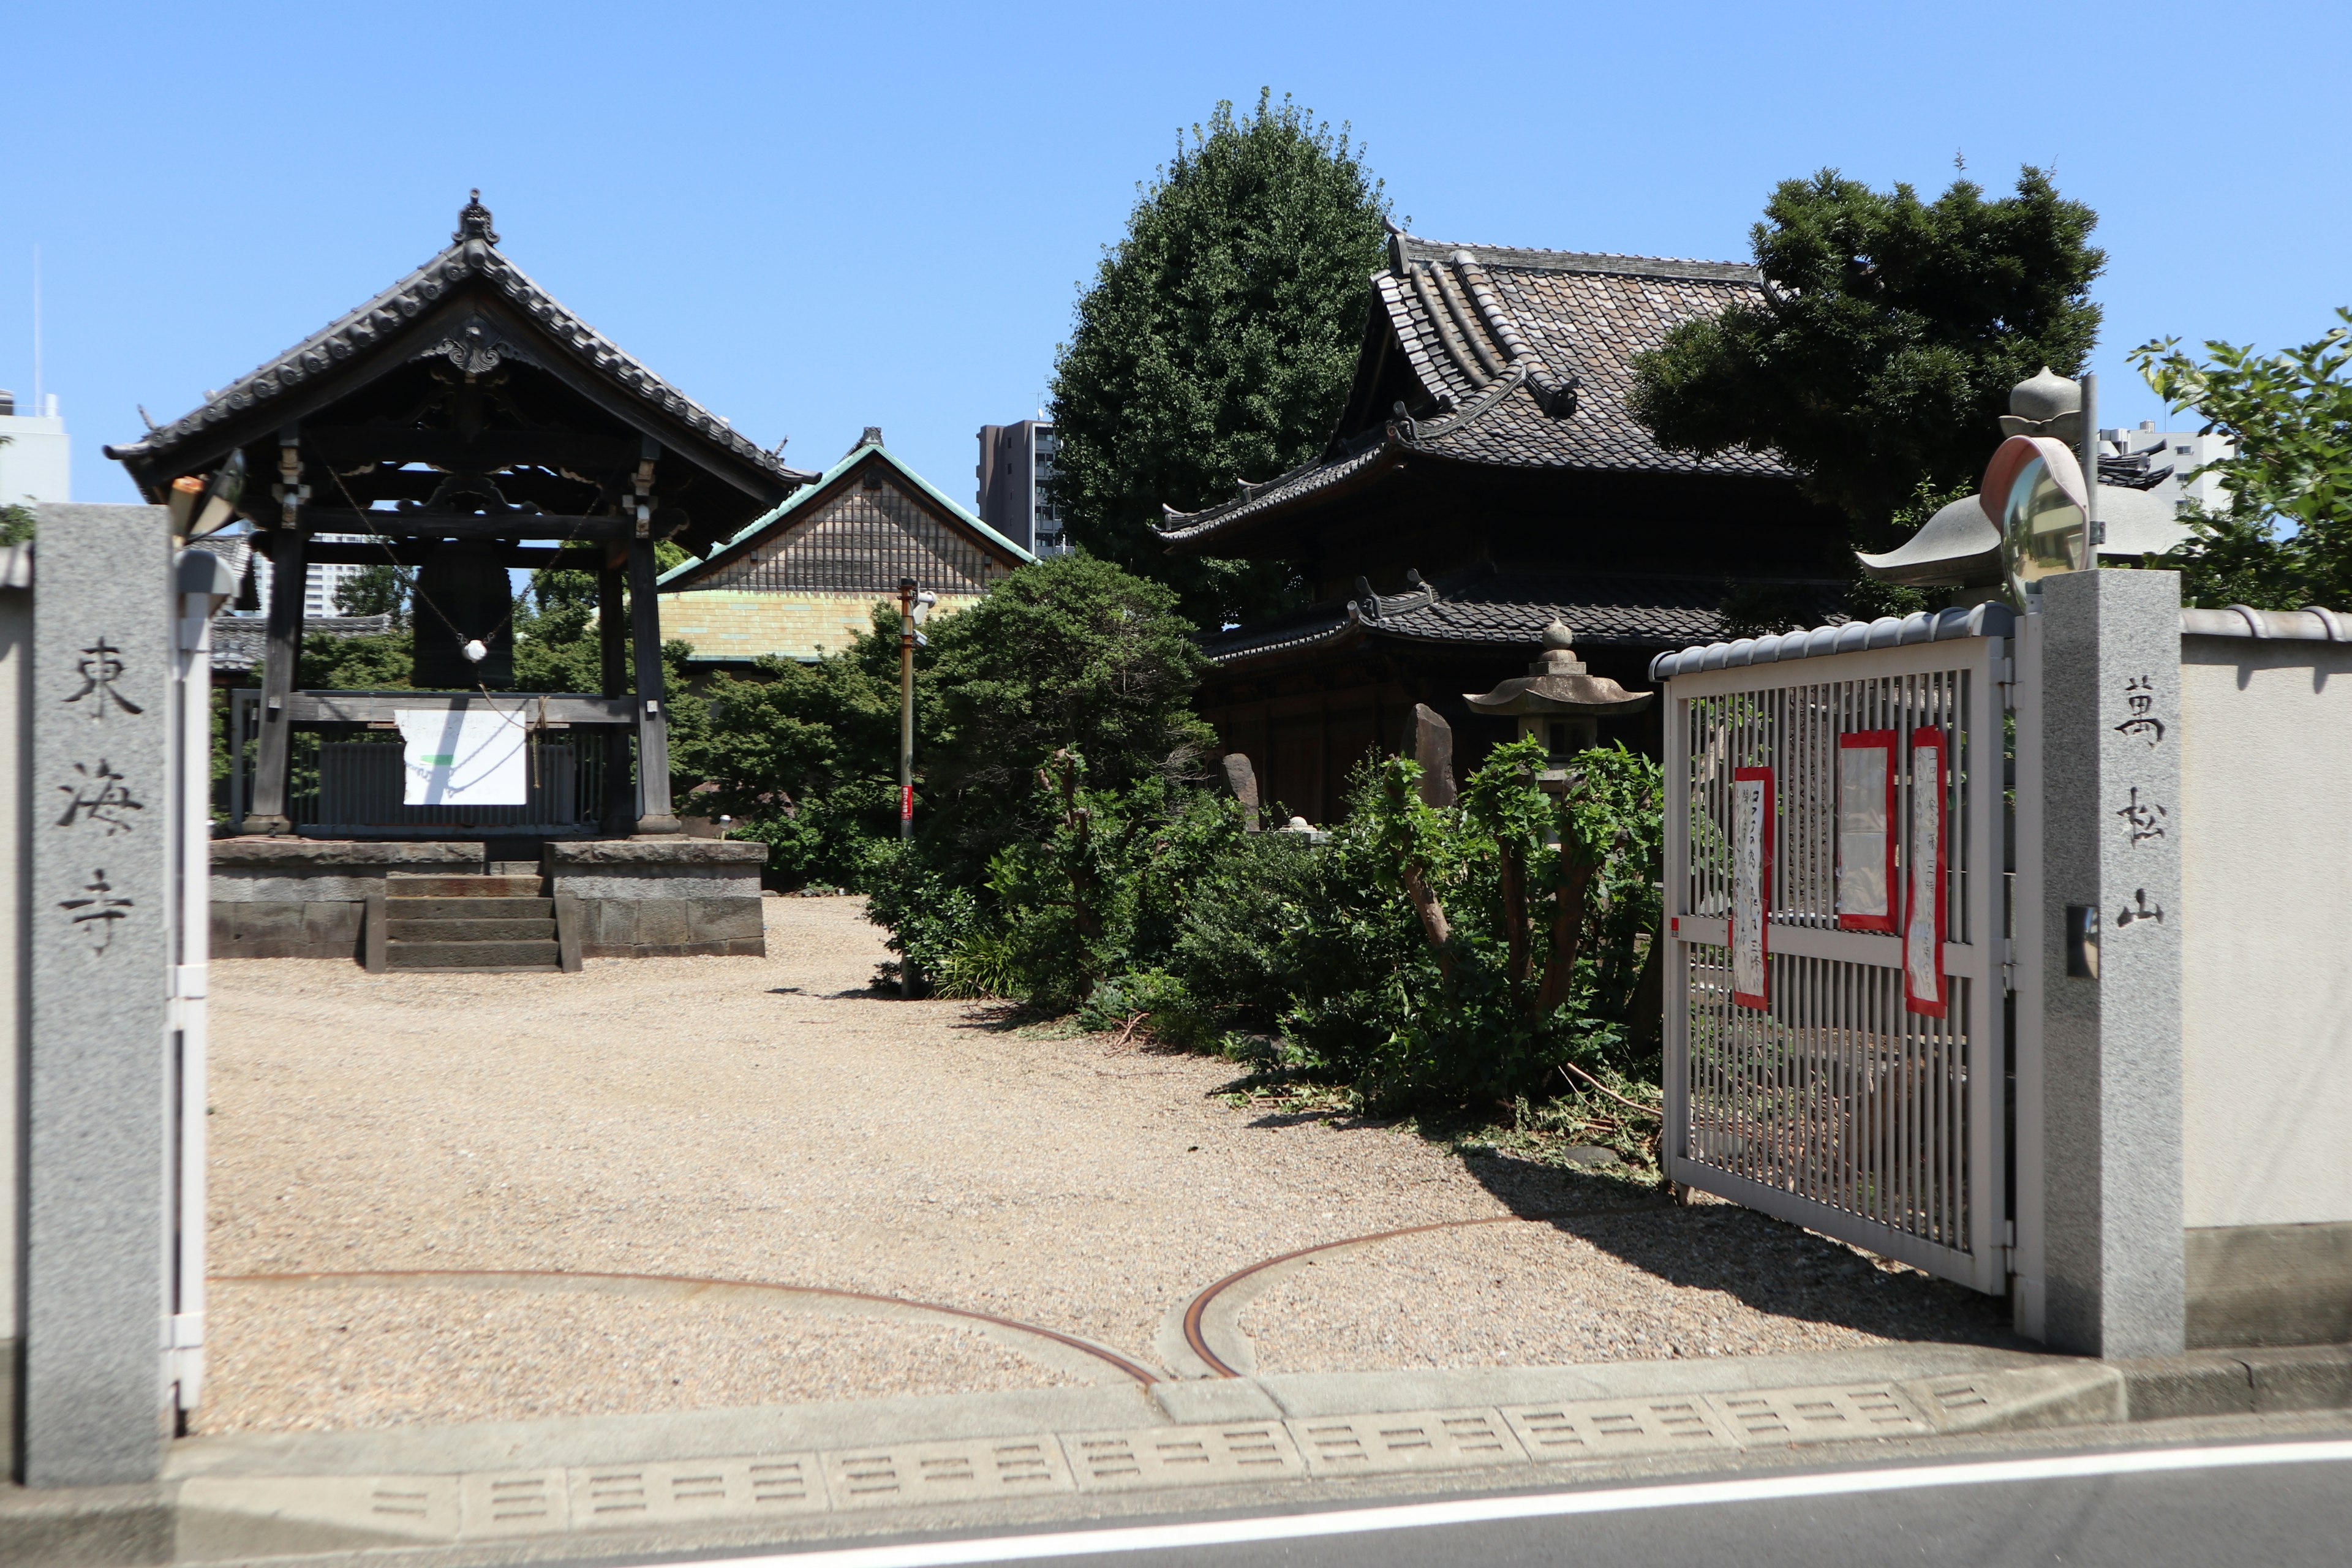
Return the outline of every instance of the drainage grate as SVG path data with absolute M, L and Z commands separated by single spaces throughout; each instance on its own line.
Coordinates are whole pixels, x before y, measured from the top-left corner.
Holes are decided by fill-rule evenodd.
M 1721 1411 L 1738 1440 L 1750 1443 L 1794 1443 L 1928 1433 L 1931 1428 L 1889 1385 L 1878 1384 L 1786 1389 L 1710 1395 L 1711 1402 Z
M 572 1518 L 577 1527 L 629 1525 L 723 1517 L 823 1510 L 826 1500 L 814 1481 L 814 1455 L 789 1455 L 755 1459 L 740 1458 L 573 1469 L 570 1473 Z
M 1290 1437 L 1278 1421 L 1150 1428 L 1139 1431 L 1067 1435 L 1062 1438 L 1081 1489 L 1088 1491 L 1130 1489 L 1304 1476 L 1307 1470 Z
M 1315 1474 L 1328 1475 L 1420 1468 L 1437 1468 L 1525 1462 L 1529 1457 L 1499 1412 L 1489 1408 L 1402 1415 L 1386 1415 L 1291 1422 L 1290 1426 Z
M 1540 1460 L 1569 1460 L 1734 1446 L 1731 1436 L 1702 1398 L 1626 1401 L 1588 1401 L 1504 1407 L 1498 1412 L 1532 1458 Z
M 1076 1489 L 1058 1447 L 1049 1438 L 1017 1441 L 981 1441 L 898 1446 L 885 1448 L 828 1452 L 824 1457 L 826 1482 L 835 1507 L 845 1508 L 984 1499 Z
M 568 1489 L 563 1469 L 475 1473 L 460 1478 L 460 1533 L 469 1537 L 541 1533 L 569 1529 Z

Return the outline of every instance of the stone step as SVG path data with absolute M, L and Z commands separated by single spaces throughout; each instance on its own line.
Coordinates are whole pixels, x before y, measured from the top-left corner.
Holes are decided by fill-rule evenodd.
M 544 918 L 387 919 L 387 938 L 392 942 L 421 942 L 437 944 L 458 942 L 498 942 L 551 941 L 556 939 L 556 922 L 551 915 Z
M 541 897 L 455 898 L 392 896 L 385 900 L 387 919 L 395 921 L 452 920 L 513 919 L 552 919 L 553 900 Z
M 542 879 L 536 875 L 511 875 L 394 873 L 386 877 L 386 894 L 394 898 L 501 898 L 535 897 L 542 892 Z
M 542 969 L 554 972 L 560 965 L 558 942 L 551 940 L 477 942 L 473 941 L 442 942 L 388 941 L 385 954 L 388 968 L 394 970 Z

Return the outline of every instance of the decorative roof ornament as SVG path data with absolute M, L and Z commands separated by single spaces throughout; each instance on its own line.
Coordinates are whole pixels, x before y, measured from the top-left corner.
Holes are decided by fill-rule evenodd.
M 478 187 L 471 189 L 469 201 L 460 211 L 457 229 L 452 236 L 453 242 L 461 244 L 469 239 L 479 239 L 492 246 L 499 244 L 499 237 L 492 227 L 493 215 L 480 201 L 480 191 Z
M 1912 538 L 1891 552 L 1856 555 L 1867 577 L 1912 587 L 1975 589 L 2003 585 L 2013 606 L 2021 607 L 2047 574 L 2089 569 L 2103 556 L 2146 557 L 2173 549 L 2190 535 L 2165 503 L 2144 492 L 2137 472 L 2110 476 L 2102 457 L 2095 495 L 2098 527 L 2088 523 L 2093 496 L 2082 470 L 2084 438 L 2084 388 L 2046 367 L 2011 389 L 2009 413 L 2000 417 L 2006 439 L 1992 455 L 1980 479 L 1979 493 L 1948 504 L 1920 526 Z
M 2083 388 L 2079 383 L 2055 374 L 2046 363 L 2036 375 L 2018 384 L 2011 392 L 2009 414 L 2000 416 L 2000 425 L 2005 436 L 2047 437 L 2078 447 L 2082 437 Z

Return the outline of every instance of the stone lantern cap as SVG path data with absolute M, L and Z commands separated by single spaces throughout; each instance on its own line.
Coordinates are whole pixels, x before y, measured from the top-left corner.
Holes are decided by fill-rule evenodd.
M 1655 694 L 1628 692 L 1613 679 L 1589 675 L 1585 663 L 1575 657 L 1570 628 L 1556 619 L 1544 629 L 1541 652 L 1527 677 L 1506 679 L 1486 694 L 1464 694 L 1473 711 L 1497 716 L 1568 716 L 1595 718 L 1633 715 L 1645 710 Z

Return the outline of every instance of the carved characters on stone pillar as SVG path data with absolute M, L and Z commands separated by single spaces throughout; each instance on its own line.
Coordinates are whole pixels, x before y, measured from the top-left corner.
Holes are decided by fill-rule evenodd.
M 2160 905 L 2150 906 L 2146 889 L 2136 889 L 2136 904 L 2120 909 L 2115 922 L 2119 928 L 2142 921 L 2153 921 L 2160 923 L 2164 918 L 2164 910 Z
M 2114 727 L 2116 732 L 2141 737 L 2152 748 L 2161 743 L 2165 738 L 2166 725 L 2151 712 L 2155 700 L 2155 689 L 2151 679 L 2144 675 L 2126 680 L 2125 690 L 2126 702 L 2130 716 Z
M 70 704 L 90 700 L 88 715 L 94 722 L 103 720 L 110 701 L 120 710 L 136 716 L 144 710 L 123 695 L 115 684 L 126 669 L 119 650 L 102 636 L 82 649 L 77 668 L 83 685 L 62 700 Z
M 78 779 L 59 784 L 57 788 L 70 797 L 56 826 L 69 828 L 83 821 L 103 824 L 105 837 L 131 830 L 135 825 L 121 813 L 144 810 L 146 804 L 135 798 L 124 776 L 101 757 L 94 767 L 79 762 L 72 765 Z
M 2164 805 L 2151 802 L 2142 803 L 2140 786 L 2133 785 L 2128 788 L 2129 802 L 2113 814 L 2125 822 L 2131 844 L 2135 846 L 2148 840 L 2164 837 L 2166 834 L 2164 824 L 2168 815 Z
M 104 868 L 93 868 L 90 881 L 82 887 L 79 896 L 60 901 L 59 906 L 71 926 L 84 932 L 91 941 L 93 951 L 102 954 L 110 948 L 116 923 L 129 917 L 137 905 L 132 899 L 117 896 Z

